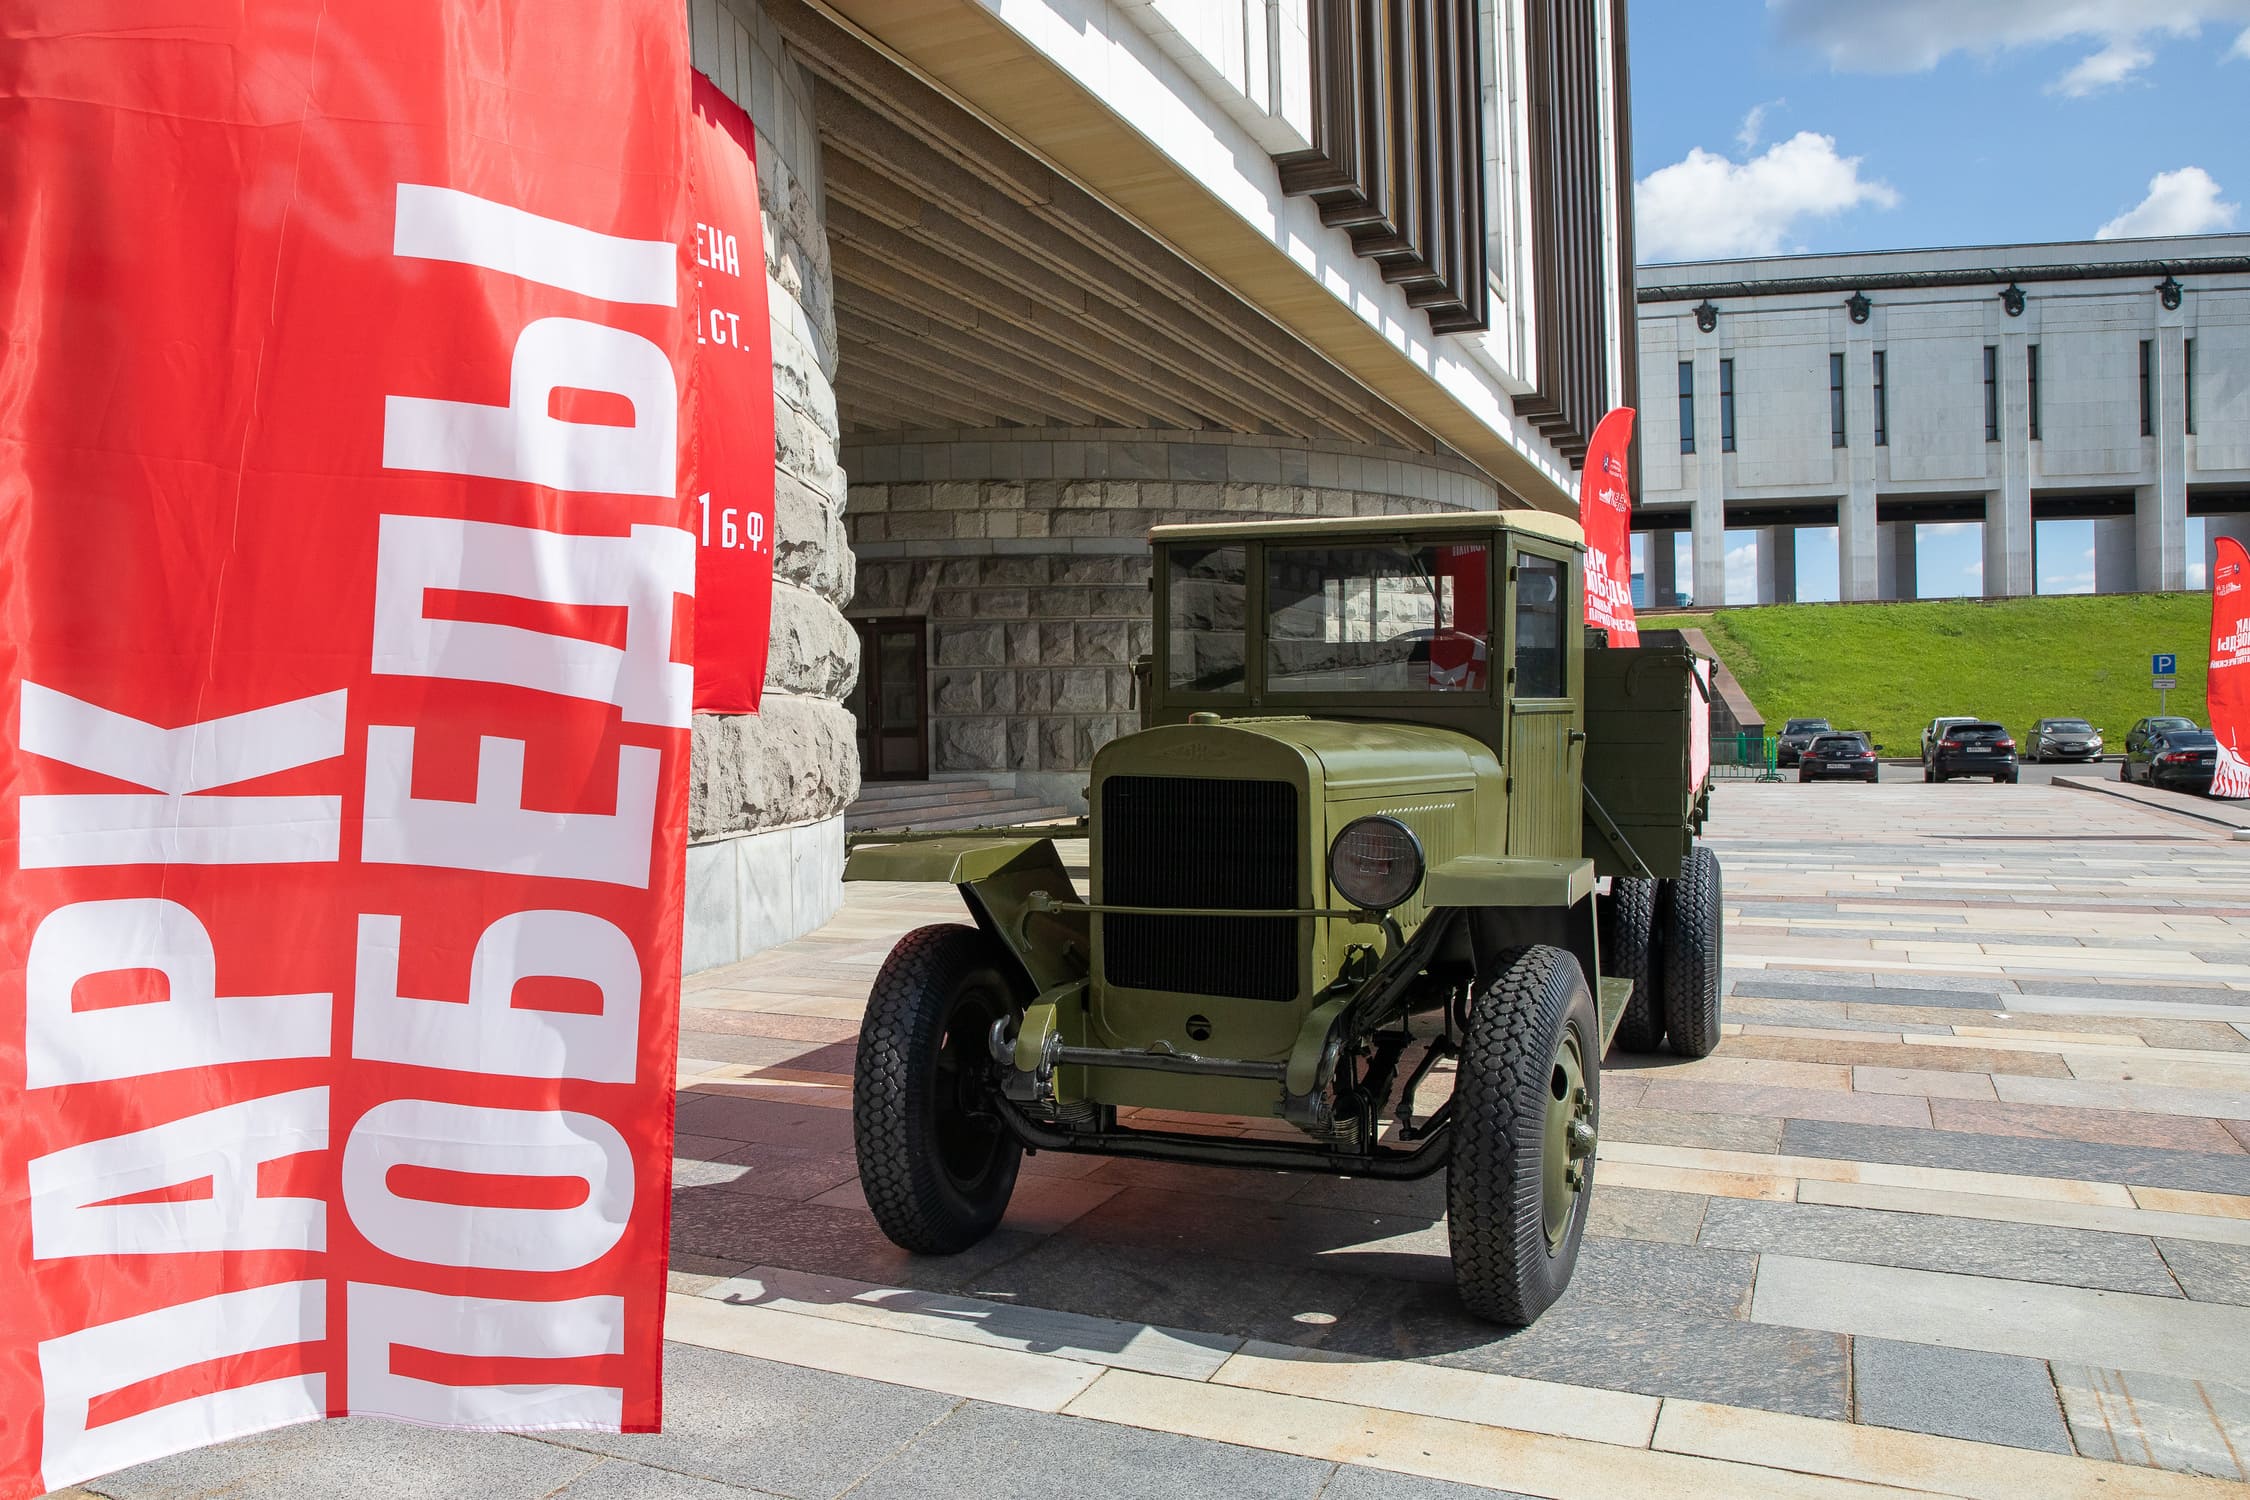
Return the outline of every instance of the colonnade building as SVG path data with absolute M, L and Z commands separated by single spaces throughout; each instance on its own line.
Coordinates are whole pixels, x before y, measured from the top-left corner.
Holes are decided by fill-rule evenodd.
M 1149 644 L 1147 529 L 1168 521 L 1532 506 L 1574 514 L 1577 470 L 1595 422 L 1635 395 L 1624 0 L 687 0 L 696 67 L 749 112 L 756 134 L 771 309 L 778 439 L 774 648 L 760 714 L 697 719 L 688 872 L 688 968 L 715 966 L 819 925 L 838 907 L 845 812 L 867 778 L 960 779 L 1080 808 L 1092 753 L 1130 721 L 1131 660 Z
M 1888 599 L 1970 592 L 2006 597 L 2039 592 L 2041 539 L 2062 522 L 2082 522 L 2073 545 L 2092 537 L 2092 588 L 2105 593 L 2200 587 L 2200 562 L 2210 535 L 2250 531 L 2250 234 L 1808 256 L 1644 266 L 1637 272 L 1643 408 L 1638 553 L 1646 602 L 1763 603 L 1799 598 L 1800 546 L 1834 547 L 1834 598 Z M 1981 587 L 1917 576 L 1922 526 L 1981 528 Z M 1755 533 L 1755 588 L 1739 568 L 1728 597 L 1728 532 Z

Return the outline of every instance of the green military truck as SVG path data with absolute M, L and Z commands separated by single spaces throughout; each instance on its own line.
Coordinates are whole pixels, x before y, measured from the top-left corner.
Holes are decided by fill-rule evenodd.
M 1454 1278 L 1468 1307 L 1501 1323 L 1528 1324 L 1563 1292 L 1576 1260 L 1594 1180 L 1603 1057 L 1609 1047 L 1706 1056 L 1720 1037 L 1720 870 L 1698 834 L 1706 812 L 1708 664 L 1677 641 L 1613 648 L 1582 626 L 1583 542 L 1572 521 L 1518 512 L 1160 527 L 1153 534 L 1154 655 L 1142 664 L 1141 728 L 1100 749 L 1089 785 L 1090 891 L 1079 891 L 1048 829 L 1013 829 L 855 846 L 846 880 L 945 881 L 959 887 L 974 925 L 925 926 L 900 940 L 874 983 L 859 1042 L 853 1115 L 862 1186 L 879 1226 L 904 1249 L 944 1255 L 972 1246 L 1001 1221 L 1026 1150 L 1413 1179 L 1444 1169 Z

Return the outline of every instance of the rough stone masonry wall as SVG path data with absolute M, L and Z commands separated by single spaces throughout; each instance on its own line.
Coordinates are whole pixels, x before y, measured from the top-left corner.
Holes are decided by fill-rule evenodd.
M 1348 445 L 1211 434 L 1013 430 L 1001 433 L 927 434 L 917 441 L 854 445 L 845 457 L 852 474 L 846 518 L 860 566 L 853 616 L 924 616 L 930 621 L 931 768 L 934 774 L 1002 774 L 1064 806 L 1083 808 L 1085 771 L 1099 747 L 1134 724 L 1132 661 L 1151 647 L 1148 530 L 1159 523 L 1256 517 L 1398 514 L 1494 506 L 1498 499 L 1489 481 L 1463 463 Z
M 779 33 L 754 0 L 687 0 L 695 66 L 748 111 L 754 124 L 774 371 L 776 446 L 775 580 L 771 651 L 760 713 L 752 716 L 696 716 L 691 778 L 687 964 L 690 971 L 729 961 L 820 926 L 841 902 L 842 810 L 857 794 L 859 770 L 852 720 L 841 704 L 858 673 L 857 640 L 840 611 L 854 591 L 854 562 L 843 527 L 845 491 L 832 386 L 837 348 L 811 76 L 789 56 Z

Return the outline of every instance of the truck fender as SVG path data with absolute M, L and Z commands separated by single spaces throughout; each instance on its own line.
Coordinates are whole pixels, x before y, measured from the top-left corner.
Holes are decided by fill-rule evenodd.
M 1594 892 L 1596 878 L 1593 860 L 1517 858 L 1472 855 L 1457 857 L 1432 867 L 1426 876 L 1422 896 L 1430 908 L 1532 907 L 1568 910 Z
M 1084 910 L 1031 911 L 1031 898 L 1038 893 L 1073 908 L 1080 899 L 1052 838 L 967 836 L 864 846 L 849 854 L 844 880 L 955 884 L 976 924 L 999 943 L 1012 959 L 1022 1001 L 1088 976 L 1092 948 Z

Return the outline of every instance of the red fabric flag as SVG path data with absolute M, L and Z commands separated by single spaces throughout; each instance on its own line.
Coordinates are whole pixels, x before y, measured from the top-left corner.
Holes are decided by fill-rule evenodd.
M 2207 682 L 2207 708 L 2210 727 L 2219 744 L 2218 763 L 2211 794 L 2220 797 L 2250 797 L 2250 763 L 2242 748 L 2243 735 L 2250 730 L 2250 588 L 2250 558 L 2241 543 L 2230 537 L 2216 539 L 2212 573 L 2212 619 Z
M 490 0 L 473 5 L 294 0 L 216 7 L 193 0 L 13 0 L 0 20 L 0 981 L 0 1496 L 29 1496 L 186 1447 L 325 1415 L 370 1412 L 471 1429 L 656 1426 L 692 680 L 691 355 L 685 14 L 676 0 Z
M 1585 536 L 1585 623 L 1609 630 L 1612 645 L 1631 646 L 1639 644 L 1631 592 L 1630 510 L 1632 502 L 1628 477 L 1628 459 L 1634 410 L 1616 407 L 1601 419 L 1590 441 L 1581 475 L 1581 521 Z
M 688 160 L 695 218 L 691 250 L 695 262 L 696 382 L 698 398 L 696 524 L 697 534 L 695 709 L 708 712 L 755 713 L 760 703 L 768 652 L 773 582 L 775 471 L 773 382 L 766 270 L 751 119 L 744 111 L 699 72 L 694 77 Z

